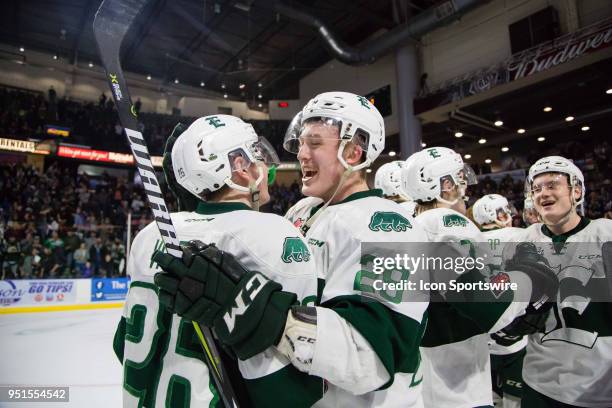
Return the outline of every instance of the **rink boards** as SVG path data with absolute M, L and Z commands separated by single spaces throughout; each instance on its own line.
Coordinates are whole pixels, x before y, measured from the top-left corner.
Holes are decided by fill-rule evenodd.
M 74 280 L 30 281 L 0 281 L 0 300 L 4 302 L 0 308 L 0 359 L 2 366 L 0 373 L 0 386 L 67 386 L 70 390 L 70 401 L 66 403 L 48 403 L 48 406 L 63 407 L 120 407 L 122 368 L 112 349 L 112 339 L 121 314 L 123 304 L 119 288 L 125 283 L 126 291 L 128 284 L 124 277 L 123 281 Z M 0 407 L 21 407 L 38 406 L 40 403 L 16 402 L 0 402 Z

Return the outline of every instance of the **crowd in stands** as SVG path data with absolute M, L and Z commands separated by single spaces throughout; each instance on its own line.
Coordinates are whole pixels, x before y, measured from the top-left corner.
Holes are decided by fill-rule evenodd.
M 111 176 L 107 174 L 97 177 L 77 173 L 76 168 L 60 167 L 58 162 L 54 162 L 42 172 L 23 164 L 0 165 L 0 279 L 10 279 L 115 277 L 125 275 L 128 213 L 131 220 L 131 238 L 152 221 L 142 186 L 128 181 L 124 178 Z M 301 197 L 298 184 L 288 187 L 277 185 L 271 186 L 273 201 L 262 210 L 282 214 Z M 167 193 L 165 199 L 171 211 L 176 211 L 175 200 Z
M 89 146 L 94 149 L 121 152 L 129 152 L 113 101 L 104 94 L 101 94 L 97 103 L 71 100 L 64 97 L 58 98 L 53 88 L 45 95 L 41 92 L 30 91 L 19 88 L 0 86 L 0 134 L 4 137 L 23 139 L 49 139 L 50 135 L 45 135 L 45 125 L 54 125 L 70 128 L 70 137 L 57 139 L 62 142 Z M 142 112 L 139 116 L 139 123 L 151 154 L 162 155 L 165 141 L 177 123 L 191 124 L 196 118 L 192 117 Z M 271 142 L 281 156 L 286 159 L 291 158 L 282 148 L 282 140 L 289 121 L 271 121 L 257 120 L 250 121 L 259 135 L 264 136 Z M 141 102 L 137 99 L 134 104 L 136 111 L 140 113 Z

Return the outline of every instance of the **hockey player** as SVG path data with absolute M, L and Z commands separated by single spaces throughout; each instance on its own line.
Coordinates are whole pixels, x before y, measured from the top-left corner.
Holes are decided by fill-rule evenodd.
M 288 291 L 273 298 L 272 304 L 279 307 L 299 301 L 305 304 L 314 302 L 316 295 L 316 279 L 313 260 L 306 243 L 286 220 L 279 216 L 252 211 L 269 200 L 267 182 L 269 165 L 278 160 L 276 154 L 266 141 L 255 134 L 252 126 L 235 117 L 227 115 L 214 115 L 200 118 L 187 128 L 178 125 L 167 144 L 164 159 L 165 175 L 183 210 L 190 210 L 171 214 L 179 239 L 183 242 L 194 240 L 215 244 L 217 248 L 237 254 L 244 265 L 274 279 Z M 163 243 L 153 222 L 140 232 L 134 240 L 128 263 L 128 271 L 132 281 L 120 324 L 115 335 L 114 350 L 124 366 L 123 407 L 184 406 L 216 406 L 220 401 L 205 362 L 205 358 L 191 322 L 196 311 L 187 308 L 187 301 L 157 288 L 153 276 L 162 269 L 151 257 L 155 250 L 163 250 Z M 323 384 L 319 378 L 301 375 L 278 351 L 270 349 L 238 363 L 248 393 L 247 406 L 309 406 L 322 396 Z M 186 249 L 184 258 L 187 263 L 198 261 L 186 252 L 202 250 L 193 246 Z M 172 277 L 161 274 L 157 279 L 172 287 Z M 177 309 L 186 319 L 172 314 L 163 305 Z M 234 347 L 241 352 L 250 347 L 248 341 Z M 281 383 L 284 393 L 268 392 Z M 176 258 L 167 256 L 156 259 L 162 264 Z
M 493 389 L 502 401 L 503 408 L 519 408 L 523 388 L 521 372 L 523 359 L 527 342 L 527 336 L 508 336 L 502 331 L 490 335 L 492 339 L 489 343 L 491 356 L 491 369 Z M 503 266 L 502 253 L 505 244 L 516 240 L 516 236 L 524 230 L 512 227 L 513 209 L 506 198 L 498 194 L 488 194 L 477 200 L 473 206 L 473 218 L 479 224 L 482 231 L 489 244 L 489 249 L 494 258 L 493 266 L 500 268 Z
M 539 217 L 534 207 L 533 200 L 527 197 L 524 199 L 524 203 L 522 219 L 526 226 L 530 226 L 531 225 L 539 222 Z M 525 194 L 528 195 L 528 193 Z
M 512 259 L 512 280 L 522 289 L 517 298 L 511 291 L 503 291 L 499 294 L 484 292 L 481 300 L 492 303 L 488 304 L 471 301 L 469 297 L 451 291 L 432 291 L 428 314 L 428 323 L 421 350 L 423 355 L 423 396 L 426 407 L 447 408 L 471 408 L 492 405 L 490 366 L 488 347 L 488 334 L 499 330 L 514 322 L 515 317 L 524 312 L 530 298 L 537 305 L 554 294 L 557 288 L 539 283 L 555 283 L 554 273 L 544 265 L 544 260 L 531 251 L 531 247 L 521 246 Z M 455 258 L 487 258 L 486 250 L 481 243 L 487 242 L 476 225 L 466 218 L 465 195 L 467 186 L 476 182 L 476 178 L 470 167 L 463 163 L 461 156 L 452 150 L 444 147 L 431 147 L 416 153 L 407 159 L 407 165 L 402 171 L 402 182 L 405 191 L 417 201 L 415 221 L 423 226 L 431 242 L 439 243 L 435 251 L 445 250 L 449 252 L 437 256 L 449 255 Z M 488 268 L 476 269 L 458 275 L 457 280 L 466 279 L 489 282 L 510 277 L 505 272 L 493 275 Z M 430 271 L 436 281 L 443 281 L 436 276 L 440 271 L 434 269 Z M 525 302 L 510 302 L 515 299 Z
M 602 266 L 602 243 L 612 240 L 612 221 L 606 219 L 590 220 L 581 216 L 577 210 L 586 195 L 584 177 L 579 168 L 568 159 L 557 156 L 543 157 L 531 166 L 526 181 L 526 189 L 542 222 L 531 225 L 516 239 L 533 242 L 548 259 L 551 265 L 557 272 L 562 290 L 541 331 L 530 336 L 523 365 L 523 376 L 525 387 L 521 407 L 612 407 L 612 398 L 612 305 L 608 296 L 606 302 L 592 300 L 594 291 L 606 286 Z
M 421 349 L 423 356 L 423 396 L 426 407 L 471 408 L 481 406 L 492 406 L 490 367 L 486 332 L 439 299 L 434 301 L 437 294 L 432 294 L 432 301 L 428 309 L 429 321 Z M 476 178 L 472 169 L 462 161 L 461 156 L 450 149 L 442 147 L 431 147 L 416 153 L 408 158 L 406 167 L 402 173 L 402 182 L 407 193 L 416 200 L 416 221 L 424 227 L 428 234 L 428 239 L 433 242 L 484 242 L 484 239 L 475 225 L 465 217 L 466 211 L 464 197 L 467 186 L 476 183 Z
M 401 169 L 405 167 L 405 161 L 401 160 L 397 160 L 382 165 L 376 172 L 374 184 L 375 188 L 382 190 L 383 196 L 398 203 L 408 209 L 409 213 L 414 216 L 414 210 L 417 204 L 402 190 L 401 175 Z
M 304 212 L 295 215 L 305 220 L 301 226 L 308 240 L 319 278 L 319 307 L 293 307 L 285 311 L 284 330 L 271 332 L 268 340 L 263 342 L 252 327 L 270 326 L 273 318 L 267 311 L 269 281 L 245 295 L 252 273 L 246 274 L 247 278 L 236 279 L 235 291 L 225 297 L 201 295 L 200 300 L 211 303 L 216 312 L 211 324 L 223 343 L 232 348 L 234 333 L 242 331 L 253 342 L 264 348 L 273 345 L 303 372 L 325 378 L 330 388 L 316 406 L 345 407 L 403 407 L 420 406 L 419 342 L 424 328 L 424 313 L 427 306 L 427 297 L 407 299 L 408 293 L 394 291 L 370 298 L 361 295 L 372 292 L 372 276 L 364 267 L 372 260 L 361 254 L 361 242 L 424 242 L 425 234 L 418 226 L 411 223 L 409 214 L 396 204 L 381 198 L 380 190 L 368 190 L 364 171 L 384 148 L 384 122 L 379 112 L 366 98 L 346 92 L 328 92 L 316 96 L 303 108 L 297 132 L 287 132 L 285 148 L 296 153 L 302 169 L 303 194 L 322 199 L 320 207 L 303 206 Z M 233 276 L 231 268 L 222 268 L 225 276 Z M 204 264 L 213 265 L 213 261 L 204 259 Z

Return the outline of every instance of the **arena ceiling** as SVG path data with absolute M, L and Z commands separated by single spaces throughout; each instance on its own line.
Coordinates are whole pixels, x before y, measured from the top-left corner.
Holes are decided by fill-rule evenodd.
M 483 161 L 486 157 L 497 158 L 503 156 L 502 147 L 508 147 L 508 154 L 516 154 L 517 150 L 522 152 L 537 151 L 554 144 L 596 138 L 601 139 L 609 137 L 609 124 L 612 119 L 612 94 L 605 92 L 612 89 L 612 57 L 566 73 L 460 109 L 464 114 L 436 123 L 428 123 L 423 126 L 423 140 L 428 146 L 441 145 L 451 147 L 465 154 L 470 153 L 476 161 Z M 495 126 L 496 121 L 504 122 L 502 126 Z M 459 138 L 454 135 L 459 132 L 463 135 Z M 526 130 L 519 134 L 519 129 Z M 483 138 L 485 143 L 478 143 Z
M 262 102 L 271 99 L 298 98 L 298 80 L 331 59 L 314 29 L 291 20 L 277 13 L 274 0 L 150 0 L 139 15 L 123 44 L 122 57 L 123 70 L 150 76 L 162 86 L 178 79 L 180 83 L 224 93 L 237 100 L 256 101 L 260 93 Z M 90 63 L 100 64 L 92 32 L 92 21 L 101 0 L 10 0 L 5 2 L 0 20 L 0 42 L 11 45 L 55 54 L 71 63 L 86 65 Z M 393 0 L 284 0 L 285 4 L 305 10 L 317 16 L 330 26 L 342 40 L 349 44 L 357 44 L 382 28 L 389 29 L 394 26 L 392 15 Z M 402 0 L 409 8 L 414 16 L 437 2 L 435 0 Z

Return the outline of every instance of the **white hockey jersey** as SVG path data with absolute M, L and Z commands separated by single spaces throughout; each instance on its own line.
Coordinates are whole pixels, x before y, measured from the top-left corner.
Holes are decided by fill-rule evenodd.
M 493 257 L 493 264 L 499 267 L 503 264 L 502 255 L 505 243 L 516 242 L 517 237 L 524 232 L 524 228 L 506 227 L 483 231 L 482 232 L 489 244 L 489 250 Z M 527 344 L 527 336 L 522 336 L 518 339 L 511 339 L 500 337 L 498 332 L 498 334 L 491 335 L 491 340 L 489 344 L 491 354 L 500 355 L 506 355 L 514 353 L 524 348 Z
M 591 220 L 583 219 L 573 231 L 555 237 L 543 224 L 535 224 L 526 229 L 517 239 L 521 241 L 534 242 L 550 262 L 552 267 L 558 269 L 561 287 L 557 303 L 547 318 L 545 333 L 530 335 L 523 367 L 523 379 L 531 388 L 553 399 L 567 404 L 585 407 L 612 408 L 612 302 L 592 302 L 587 291 L 609 286 L 610 278 L 603 279 L 601 243 L 612 240 L 612 221 L 605 219 Z M 581 285 L 574 285 L 578 280 Z
M 419 344 L 424 328 L 424 315 L 428 302 L 427 293 L 417 301 L 404 298 L 405 292 L 388 291 L 386 299 L 371 300 L 361 295 L 369 291 L 373 277 L 363 266 L 362 242 L 425 242 L 426 236 L 420 227 L 414 224 L 410 216 L 402 207 L 391 201 L 381 198 L 381 190 L 371 190 L 353 194 L 343 201 L 325 209 L 307 232 L 306 237 L 315 260 L 320 284 L 321 307 L 317 307 L 317 341 L 310 373 L 326 379 L 330 386 L 323 398 L 315 407 L 421 407 L 420 392 L 421 375 L 419 369 Z M 288 211 L 288 218 L 294 223 L 302 224 L 313 214 L 317 199 L 306 198 Z
M 439 299 L 435 302 L 432 293 L 432 302 L 429 307 L 428 325 L 421 349 L 423 357 L 423 396 L 425 407 L 448 408 L 472 408 L 478 406 L 493 405 L 488 342 L 490 336 L 473 322 Z M 430 242 L 453 242 L 480 243 L 487 241 L 473 222 L 455 210 L 444 208 L 436 208 L 420 213 L 415 219 L 425 230 Z
M 132 280 L 122 318 L 115 336 L 114 348 L 124 367 L 123 407 L 214 406 L 218 399 L 207 369 L 201 347 L 195 335 L 192 323 L 168 312 L 159 302 L 153 276 L 162 270 L 151 259 L 153 251 L 164 248 L 156 225 L 152 223 L 142 230 L 134 240 L 128 263 L 128 271 Z M 296 293 L 302 304 L 314 305 L 316 297 L 316 279 L 313 258 L 303 237 L 283 217 L 251 211 L 245 204 L 233 202 L 220 203 L 200 203 L 197 212 L 183 212 L 171 214 L 179 239 L 185 241 L 197 239 L 207 243 L 215 243 L 219 248 L 236 256 L 248 269 L 260 271 L 283 286 L 283 290 Z M 305 379 L 301 386 L 293 384 L 286 378 L 306 375 L 298 372 L 283 355 L 271 348 L 248 360 L 239 362 L 239 367 L 248 389 L 253 404 L 269 406 L 277 403 L 288 406 L 303 406 L 305 401 L 315 402 L 323 392 L 322 382 L 314 377 Z M 313 396 L 312 390 L 317 388 L 316 381 L 320 381 L 319 396 Z M 271 388 L 281 392 L 270 393 Z

